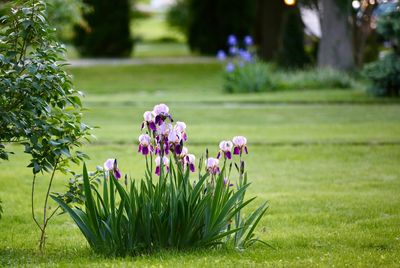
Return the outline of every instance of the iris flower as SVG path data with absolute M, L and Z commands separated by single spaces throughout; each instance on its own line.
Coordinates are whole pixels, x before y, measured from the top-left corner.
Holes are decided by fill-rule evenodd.
M 220 173 L 219 164 L 219 160 L 216 158 L 208 158 L 206 161 L 206 163 L 207 171 L 211 174 L 215 175 Z
M 236 136 L 232 139 L 234 146 L 234 154 L 237 155 L 242 154 L 243 149 L 247 155 L 248 154 L 247 143 L 247 139 L 243 136 Z
M 227 141 L 223 140 L 225 141 L 221 141 L 219 145 L 220 150 L 217 157 L 219 159 L 221 155 L 221 151 L 223 153 L 225 158 L 230 159 L 232 158 L 232 156 L 231 152 L 233 147 L 233 143 L 231 141 Z
M 119 179 L 121 178 L 121 174 L 117 164 L 117 160 L 115 159 L 107 159 L 104 164 L 104 169 L 109 172 L 112 171 L 113 173 L 114 178 L 118 180 Z
M 144 120 L 142 124 L 141 129 L 143 129 L 145 125 L 146 124 L 152 131 L 156 131 L 155 118 L 155 116 L 153 112 L 151 111 L 146 111 L 143 115 Z
M 173 121 L 172 118 L 169 113 L 169 107 L 166 105 L 162 103 L 161 104 L 155 105 L 153 109 L 153 112 L 155 116 L 155 124 L 160 125 L 165 121 L 165 119 L 169 118 L 171 122 Z
M 175 127 L 174 126 L 175 131 L 181 134 L 183 140 L 185 141 L 187 140 L 186 129 L 186 124 L 184 122 L 178 121 L 177 120 Z
M 143 134 L 138 137 L 139 142 L 139 145 L 138 152 L 142 153 L 143 155 L 147 155 L 148 153 L 153 151 L 153 148 L 151 144 L 150 143 L 151 139 L 149 135 L 147 134 Z
M 191 172 L 195 172 L 195 155 L 191 154 L 187 154 L 185 158 L 185 164 L 190 167 L 189 168 Z
M 161 172 L 161 157 L 159 156 L 158 155 L 155 159 L 156 166 L 155 173 L 156 175 L 160 176 Z M 168 157 L 164 156 L 163 157 L 163 164 L 165 168 L 166 166 L 166 171 L 169 172 L 169 161 Z

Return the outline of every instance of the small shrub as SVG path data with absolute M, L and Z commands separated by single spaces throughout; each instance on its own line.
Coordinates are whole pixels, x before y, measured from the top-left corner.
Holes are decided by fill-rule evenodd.
M 240 68 L 235 68 L 233 71 L 225 73 L 224 80 L 224 90 L 231 93 L 248 92 L 261 92 L 266 91 L 272 89 L 272 84 L 270 78 L 271 72 L 269 66 L 262 62 L 258 61 L 251 64 L 247 64 Z
M 166 121 L 172 121 L 167 105 L 161 104 L 155 106 L 153 112 L 145 112 L 142 127 L 147 132 L 139 136 L 139 152 L 144 156 L 146 171 L 143 180 L 128 182 L 127 176 L 123 181 L 116 159 L 109 159 L 104 164 L 104 177 L 97 187 L 97 175 L 90 176 L 84 165 L 82 186 L 75 189 L 83 188 L 84 207 L 72 207 L 67 203 L 75 198 L 70 186 L 68 195 L 52 195 L 53 199 L 72 217 L 94 251 L 107 255 L 132 255 L 164 248 L 218 247 L 225 245 L 232 245 L 236 248 L 243 249 L 260 240 L 255 238 L 254 230 L 268 208 L 265 202 L 259 208 L 245 216 L 242 210 L 255 199 L 245 199 L 246 190 L 249 186 L 243 158 L 247 151 L 247 139 L 241 136 L 234 137 L 232 141 L 222 141 L 217 158 L 206 156 L 205 165 L 202 157 L 198 163 L 198 176 L 190 177 L 195 170 L 195 156 L 188 153 L 188 149 L 182 145 L 187 141 L 185 122 L 177 122 L 174 126 Z M 231 173 L 233 167 L 238 173 L 236 182 Z M 79 196 L 82 192 L 78 190 L 76 195 L 80 201 Z M 219 165 L 221 159 L 224 164 Z
M 229 52 L 226 54 L 224 50 L 219 50 L 216 57 L 221 61 L 228 59 L 225 67 L 224 84 L 223 86 L 224 90 L 231 93 L 236 92 L 258 92 L 265 91 L 272 87 L 269 75 L 270 70 L 266 64 L 257 60 L 253 46 L 253 41 L 251 36 L 246 36 L 240 45 L 235 35 L 230 35 L 227 41 L 229 48 Z

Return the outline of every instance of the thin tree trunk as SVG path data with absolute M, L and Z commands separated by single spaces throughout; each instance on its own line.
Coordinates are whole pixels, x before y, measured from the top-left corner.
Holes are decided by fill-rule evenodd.
M 352 28 L 349 21 L 350 10 L 351 6 L 349 5 L 345 7 L 340 6 L 337 0 L 320 0 L 321 6 L 321 24 L 322 36 L 320 42 L 318 54 L 318 63 L 319 67 L 329 67 L 341 70 L 351 70 L 354 66 L 354 57 L 352 37 Z

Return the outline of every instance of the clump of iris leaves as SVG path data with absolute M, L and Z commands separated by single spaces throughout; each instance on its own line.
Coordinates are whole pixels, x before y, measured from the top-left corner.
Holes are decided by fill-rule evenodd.
M 269 245 L 255 237 L 254 231 L 268 207 L 266 201 L 253 211 L 245 215 L 243 211 L 255 198 L 245 199 L 246 191 L 249 187 L 243 161 L 234 165 L 238 173 L 238 180 L 233 187 L 224 180 L 224 174 L 231 171 L 233 165 L 224 163 L 220 173 L 216 175 L 211 175 L 207 172 L 201 173 L 203 158 L 200 162 L 197 182 L 189 179 L 189 169 L 185 169 L 178 165 L 171 164 L 168 172 L 162 171 L 159 177 L 153 179 L 151 165 L 147 164 L 144 180 L 136 181 L 125 178 L 124 182 L 115 179 L 112 172 L 106 172 L 100 169 L 90 174 L 84 164 L 81 182 L 76 180 L 70 184 L 71 188 L 70 196 L 57 194 L 52 195 L 53 199 L 72 217 L 90 246 L 95 252 L 109 256 L 121 256 L 142 254 L 162 249 L 179 249 L 232 247 L 242 250 L 257 242 Z M 82 195 L 82 204 L 74 203 L 71 192 Z

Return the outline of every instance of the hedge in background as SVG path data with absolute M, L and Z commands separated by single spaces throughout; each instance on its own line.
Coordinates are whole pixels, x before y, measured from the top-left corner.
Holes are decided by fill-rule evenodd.
M 84 14 L 84 18 L 87 24 L 82 24 L 75 27 L 75 35 L 74 42 L 82 56 L 93 57 L 127 57 L 130 55 L 133 43 L 130 34 L 130 0 L 124 0 L 113 1 L 105 0 L 85 0 L 84 2 L 90 8 Z

